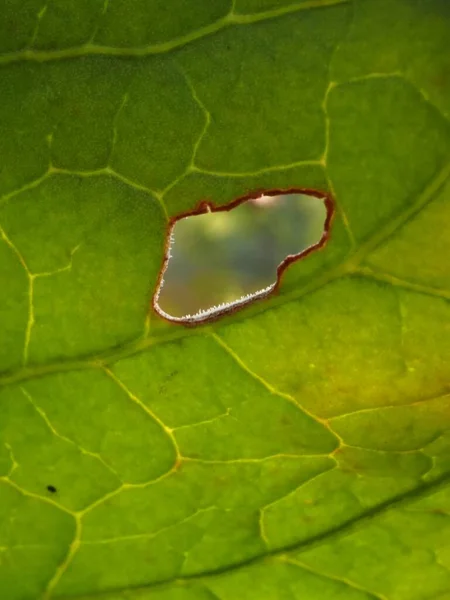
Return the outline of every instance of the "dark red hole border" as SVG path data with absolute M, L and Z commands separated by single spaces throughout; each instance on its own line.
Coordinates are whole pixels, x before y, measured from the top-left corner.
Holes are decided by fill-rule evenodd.
M 183 212 L 171 218 L 168 223 L 166 233 L 164 253 L 164 258 L 159 273 L 155 290 L 152 299 L 152 308 L 158 317 L 172 324 L 192 327 L 215 321 L 226 315 L 231 314 L 255 302 L 263 300 L 276 293 L 280 287 L 282 276 L 287 267 L 293 263 L 324 247 L 330 237 L 331 226 L 335 213 L 335 203 L 330 193 L 319 190 L 307 188 L 294 188 L 281 189 L 257 190 L 240 197 L 227 204 L 217 206 L 210 200 L 201 201 L 193 210 Z M 170 237 L 173 227 L 177 221 L 189 216 L 199 215 L 208 212 L 215 212 L 230 211 L 246 201 L 266 196 L 290 195 L 288 194 L 301 194 L 315 197 L 325 202 L 326 217 L 322 236 L 318 242 L 295 255 L 290 255 L 277 266 L 277 278 L 273 289 L 263 296 L 260 296 L 243 303 L 225 308 L 216 313 L 196 321 L 169 319 L 160 314 L 156 308 L 155 298 L 169 260 L 168 254 Z

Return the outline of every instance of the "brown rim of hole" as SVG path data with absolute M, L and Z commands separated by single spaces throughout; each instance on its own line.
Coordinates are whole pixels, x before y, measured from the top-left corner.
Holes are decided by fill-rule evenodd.
M 217 206 L 211 201 L 201 201 L 193 210 L 183 212 L 171 218 L 167 225 L 163 262 L 158 275 L 156 287 L 152 299 L 152 307 L 155 313 L 164 320 L 173 324 L 179 324 L 190 327 L 212 322 L 239 309 L 249 305 L 258 300 L 265 299 L 278 291 L 284 271 L 293 263 L 304 258 L 311 253 L 324 247 L 330 237 L 331 226 L 335 212 L 335 203 L 330 193 L 319 190 L 307 188 L 297 188 L 293 187 L 285 189 L 260 189 L 240 197 L 227 204 Z M 173 228 L 176 222 L 186 217 L 204 214 L 208 212 L 220 212 L 229 211 L 249 200 L 257 199 L 263 196 L 270 196 L 289 195 L 292 194 L 301 194 L 316 197 L 324 202 L 326 210 L 326 217 L 322 236 L 319 241 L 297 254 L 288 256 L 277 266 L 277 277 L 274 283 L 261 291 L 219 307 L 211 314 L 207 311 L 184 317 L 172 317 L 159 308 L 157 303 L 164 274 L 168 266 L 170 258 L 169 253 Z

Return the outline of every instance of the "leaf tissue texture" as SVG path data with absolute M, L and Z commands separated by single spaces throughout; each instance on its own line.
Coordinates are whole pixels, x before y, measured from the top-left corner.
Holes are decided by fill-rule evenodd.
M 450 5 L 446 0 L 172 0 L 4 0 L 0 16 L 0 591 L 2 600 L 44 600 L 104 598 L 108 600 L 448 600 L 450 587 L 450 107 L 448 48 Z M 289 267 L 275 296 L 208 325 L 185 328 L 162 321 L 150 308 L 163 256 L 167 222 L 205 199 L 219 205 L 262 189 L 319 189 L 335 198 L 336 214 L 330 240 L 324 248 Z

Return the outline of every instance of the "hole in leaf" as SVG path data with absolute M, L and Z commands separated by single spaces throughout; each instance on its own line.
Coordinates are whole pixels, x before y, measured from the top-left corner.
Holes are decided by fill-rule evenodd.
M 194 324 L 211 320 L 270 294 L 278 287 L 283 270 L 290 264 L 324 245 L 328 238 L 333 211 L 333 204 L 329 195 L 311 190 L 293 189 L 288 191 L 274 190 L 243 197 L 225 206 L 215 207 L 210 203 L 204 201 L 193 212 L 180 215 L 172 220 L 168 232 L 165 256 L 153 302 L 154 310 L 167 320 L 187 324 Z

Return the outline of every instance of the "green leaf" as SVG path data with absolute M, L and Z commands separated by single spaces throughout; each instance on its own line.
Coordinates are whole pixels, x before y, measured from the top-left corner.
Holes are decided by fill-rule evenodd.
M 450 105 L 448 43 L 450 13 L 448 0 L 234 0 L 165 1 L 161 0 L 8 0 L 1 10 L 0 197 L 0 586 L 3 600 L 91 598 L 146 600 L 334 600 L 449 600 L 450 583 L 450 288 Z M 223 204 L 254 190 L 294 187 L 331 191 L 338 211 L 327 247 L 288 267 L 277 295 L 209 325 L 187 328 L 163 322 L 149 309 L 162 259 L 167 219 L 206 199 Z

